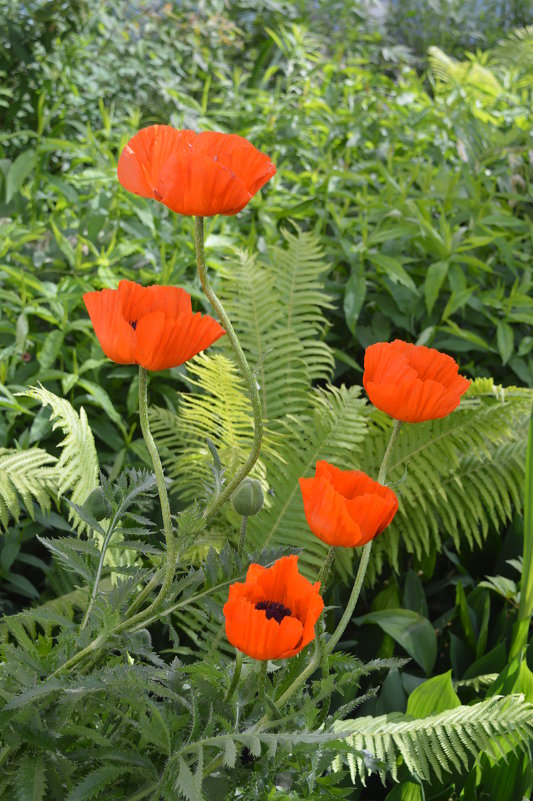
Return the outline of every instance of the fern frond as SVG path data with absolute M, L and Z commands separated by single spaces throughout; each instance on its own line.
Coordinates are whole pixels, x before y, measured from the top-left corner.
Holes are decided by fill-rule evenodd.
M 314 473 L 316 460 L 325 459 L 345 468 L 354 458 L 360 448 L 368 428 L 365 402 L 361 397 L 360 387 L 338 388 L 330 386 L 326 390 L 318 389 L 310 394 L 310 411 L 308 415 L 288 418 L 282 424 L 287 436 L 283 450 L 284 464 L 273 463 L 269 456 L 264 456 L 272 493 L 272 506 L 249 520 L 248 534 L 249 540 L 256 548 L 268 548 L 285 545 L 303 549 L 300 559 L 300 565 L 309 576 L 314 576 L 322 564 L 327 546 L 311 534 L 304 513 L 298 478 Z
M 492 100 L 503 94 L 504 90 L 496 76 L 489 68 L 473 61 L 460 62 L 448 56 L 436 46 L 431 46 L 428 50 L 428 59 L 430 68 L 435 78 L 439 81 L 446 84 L 454 84 L 471 91 L 477 96 Z
M 533 24 L 508 33 L 505 39 L 499 43 L 497 47 L 493 50 L 491 61 L 494 65 L 501 66 L 505 68 L 516 67 L 520 73 L 530 73 L 533 69 Z
M 264 415 L 270 420 L 304 411 L 307 407 L 307 393 L 314 381 L 331 379 L 334 361 L 331 349 L 322 341 L 326 328 L 326 320 L 321 310 L 332 307 L 321 280 L 328 267 L 323 260 L 323 251 L 315 235 L 299 231 L 296 235 L 283 231 L 287 246 L 272 248 L 261 262 L 241 252 L 239 262 L 228 269 L 220 292 L 221 298 L 234 324 L 242 346 L 252 366 L 257 368 Z
M 245 461 L 251 449 L 253 438 L 253 420 L 250 401 L 242 380 L 234 363 L 221 354 L 212 355 L 202 354 L 188 362 L 188 381 L 193 388 L 192 392 L 181 396 L 178 415 L 156 406 L 149 411 L 152 432 L 162 452 L 163 463 L 167 474 L 173 481 L 172 491 L 178 493 L 183 500 L 191 501 L 199 496 L 199 489 L 208 485 L 211 475 L 212 455 L 207 443 L 208 438 L 214 443 L 227 476 L 232 476 Z M 270 433 L 266 424 L 261 453 L 274 455 L 273 444 L 280 439 Z M 266 486 L 266 474 L 264 462 L 260 459 L 256 464 L 252 474 Z
M 525 701 L 522 695 L 496 696 L 470 706 L 461 706 L 433 715 L 418 719 L 396 713 L 375 717 L 365 717 L 339 722 L 334 727 L 339 736 L 348 730 L 352 733 L 346 738 L 355 751 L 347 757 L 353 784 L 359 777 L 364 783 L 369 771 L 365 759 L 367 755 L 377 760 L 383 782 L 388 771 L 394 780 L 398 780 L 398 760 L 402 758 L 408 770 L 426 782 L 436 776 L 439 782 L 443 782 L 443 772 L 465 772 L 479 754 L 485 752 L 497 760 L 509 749 L 525 749 L 533 733 L 533 706 Z M 340 756 L 334 762 L 334 768 L 340 767 Z
M 457 410 L 446 418 L 402 428 L 391 458 L 387 480 L 399 497 L 400 504 L 398 512 L 389 528 L 375 541 L 371 566 L 374 574 L 379 573 L 385 560 L 398 569 L 400 544 L 420 558 L 431 549 L 441 549 L 441 531 L 452 537 L 457 548 L 465 541 L 471 546 L 485 537 L 491 524 L 499 524 L 509 519 L 514 511 L 522 507 L 527 426 L 533 395 L 532 390 L 507 388 L 503 391 L 489 379 L 477 379 L 472 384 Z M 364 470 L 371 475 L 377 475 L 390 432 L 390 423 L 379 414 L 363 444 L 359 461 L 353 460 L 350 465 Z
M 54 430 L 59 428 L 66 436 L 60 444 L 61 454 L 55 466 L 59 497 L 69 492 L 71 501 L 81 505 L 98 483 L 98 460 L 93 435 L 85 411 L 81 406 L 79 414 L 65 398 L 61 398 L 40 385 L 29 389 L 24 394 L 36 399 L 43 405 L 49 405 L 52 410 L 51 420 Z M 72 509 L 69 513 L 69 519 L 77 519 Z M 77 527 L 83 526 L 78 522 Z
M 14 449 L 0 448 L 0 526 L 6 530 L 10 516 L 19 521 L 21 504 L 30 516 L 34 518 L 34 500 L 43 512 L 50 511 L 50 497 L 57 492 L 57 479 L 55 467 L 56 459 L 40 448 L 32 448 L 22 451 Z

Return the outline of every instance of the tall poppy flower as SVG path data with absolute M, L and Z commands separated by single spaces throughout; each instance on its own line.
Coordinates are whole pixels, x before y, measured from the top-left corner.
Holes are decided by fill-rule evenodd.
M 315 636 L 314 628 L 324 606 L 322 598 L 319 594 L 320 582 L 312 584 L 298 572 L 298 556 L 280 557 L 269 569 L 253 563 L 249 566 L 245 583 L 238 582 L 230 586 L 228 600 L 223 609 L 226 621 L 226 632 L 229 642 L 245 654 L 257 660 L 277 659 L 290 657 L 301 651 Z
M 299 478 L 307 522 L 314 535 L 331 546 L 355 547 L 364 545 L 383 531 L 391 522 L 398 508 L 398 499 L 393 491 L 373 480 L 363 472 L 355 470 L 343 471 L 325 461 L 317 461 L 314 478 Z
M 391 343 L 377 343 L 367 348 L 365 354 L 363 383 L 369 398 L 373 405 L 395 419 L 412 423 L 421 422 L 445 417 L 459 405 L 461 397 L 468 388 L 471 382 L 458 374 L 458 366 L 453 358 L 434 349 L 407 343 L 400 340 L 396 340 Z
M 119 181 L 127 190 L 140 196 L 154 198 L 179 214 L 196 216 L 235 215 L 245 207 L 252 197 L 275 173 L 276 169 L 268 157 L 241 136 L 216 132 L 196 133 L 190 130 L 178 130 L 166 125 L 153 125 L 139 131 L 127 144 L 120 155 L 117 171 Z
M 151 371 L 161 370 L 180 365 L 213 343 L 225 333 L 219 323 L 208 315 L 193 314 L 190 295 L 179 287 L 145 286 L 123 279 L 116 290 L 107 289 L 85 293 L 83 298 L 100 344 L 106 356 L 119 364 L 137 364 Z

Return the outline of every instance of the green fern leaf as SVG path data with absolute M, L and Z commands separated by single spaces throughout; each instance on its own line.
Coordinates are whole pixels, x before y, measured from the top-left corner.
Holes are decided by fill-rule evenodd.
M 168 476 L 175 481 L 172 488 L 185 501 L 193 501 L 210 482 L 212 455 L 207 440 L 211 440 L 216 448 L 226 476 L 232 476 L 247 458 L 253 439 L 253 420 L 250 401 L 242 381 L 233 362 L 219 354 L 212 356 L 201 354 L 188 363 L 188 380 L 194 391 L 181 397 L 178 415 L 158 407 L 151 409 L 150 416 L 152 432 L 162 452 L 163 462 Z M 273 448 L 276 438 L 267 429 L 264 434 L 262 453 L 275 455 Z M 266 488 L 266 475 L 264 463 L 261 458 L 256 464 L 252 473 Z
M 85 411 L 81 406 L 79 414 L 66 399 L 57 396 L 41 386 L 31 388 L 23 393 L 40 401 L 42 405 L 49 405 L 52 410 L 51 418 L 54 430 L 58 428 L 66 435 L 60 445 L 61 454 L 56 466 L 59 496 L 69 492 L 71 501 L 81 505 L 98 483 L 98 460 L 93 435 L 89 425 Z M 76 513 L 71 509 L 69 513 L 70 519 L 76 519 Z M 78 521 L 78 527 L 82 528 L 83 524 Z
M 329 387 L 325 390 L 318 389 L 311 394 L 309 415 L 287 419 L 281 429 L 287 436 L 283 443 L 283 464 L 273 463 L 269 456 L 264 456 L 273 495 L 271 506 L 249 520 L 248 534 L 249 540 L 257 549 L 287 545 L 304 549 L 300 558 L 300 564 L 310 577 L 315 576 L 323 561 L 327 546 L 310 532 L 304 512 L 298 479 L 313 473 L 317 459 L 326 459 L 342 467 L 347 467 L 354 459 L 367 432 L 368 426 L 364 400 L 360 397 L 360 387 L 344 388 Z
M 323 259 L 323 250 L 314 234 L 299 231 L 296 235 L 283 231 L 288 246 L 272 248 L 261 262 L 241 253 L 239 262 L 226 272 L 221 290 L 221 298 L 234 324 L 242 346 L 252 366 L 256 367 L 265 418 L 271 420 L 304 411 L 308 405 L 308 391 L 315 380 L 331 380 L 334 362 L 331 350 L 323 340 L 327 322 L 321 310 L 332 307 L 321 280 L 328 268 Z
M 40 448 L 32 448 L 22 451 L 4 448 L 0 448 L 0 526 L 7 528 L 10 515 L 18 522 L 22 505 L 30 516 L 34 518 L 34 500 L 43 512 L 50 511 L 50 497 L 55 495 L 57 491 L 57 478 L 55 466 L 56 459 Z
M 462 706 L 419 719 L 397 713 L 375 717 L 364 717 L 336 723 L 334 727 L 339 736 L 350 730 L 347 740 L 354 750 L 347 758 L 353 784 L 360 778 L 364 783 L 369 771 L 366 763 L 377 760 L 382 781 L 389 771 L 394 780 L 398 780 L 398 761 L 401 757 L 409 772 L 429 782 L 435 775 L 439 782 L 443 782 L 443 772 L 465 772 L 482 751 L 497 760 L 509 749 L 526 749 L 533 732 L 533 705 L 525 702 L 522 695 L 494 697 L 471 706 Z M 338 756 L 334 763 L 336 769 L 340 768 L 341 760 Z
M 400 546 L 420 558 L 432 550 L 441 550 L 441 533 L 451 536 L 458 550 L 465 541 L 471 546 L 484 540 L 490 525 L 500 525 L 511 517 L 512 513 L 522 507 L 528 420 L 533 396 L 532 390 L 508 388 L 503 391 L 489 379 L 478 379 L 472 383 L 459 408 L 446 418 L 402 428 L 393 452 L 386 480 L 399 497 L 399 510 L 392 523 L 374 543 L 369 574 L 371 580 L 380 572 L 384 563 L 390 563 L 399 571 Z M 349 466 L 361 468 L 371 475 L 377 475 L 390 432 L 390 422 L 380 413 L 375 413 L 375 421 L 363 443 L 359 459 Z

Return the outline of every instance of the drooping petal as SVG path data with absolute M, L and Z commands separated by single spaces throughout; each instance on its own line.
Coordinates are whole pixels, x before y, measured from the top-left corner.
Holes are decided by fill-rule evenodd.
M 334 490 L 346 498 L 353 498 L 354 495 L 363 493 L 367 487 L 374 483 L 368 476 L 360 471 L 354 470 L 342 470 L 324 460 L 316 462 L 315 478 L 325 477 L 332 486 Z M 368 481 L 370 485 L 366 483 Z
M 175 320 L 184 312 L 192 314 L 191 298 L 187 292 L 179 287 L 155 285 L 144 287 L 134 282 L 122 279 L 119 283 L 118 289 L 121 300 L 123 317 L 128 321 L 138 321 L 147 314 L 160 310 L 166 318 Z
M 210 216 L 217 214 L 234 215 L 248 203 L 252 196 L 242 181 L 237 175 L 214 159 L 201 153 L 180 153 L 174 153 L 159 174 L 156 186 L 156 190 L 162 202 L 174 211 L 183 215 Z
M 328 544 L 343 547 L 353 547 L 360 543 L 361 536 L 360 528 L 347 512 L 345 498 L 335 490 L 331 483 L 325 478 L 312 478 L 306 479 L 300 478 L 299 481 L 303 499 L 305 516 L 311 531 L 320 539 Z
M 121 302 L 118 290 L 103 289 L 105 290 L 85 293 L 83 298 L 97 337 L 102 349 L 107 357 L 120 364 L 130 364 L 135 362 L 135 351 L 136 341 L 135 332 L 122 315 Z
M 458 365 L 451 357 L 434 349 L 395 340 L 391 343 L 377 343 L 367 348 L 365 355 L 365 368 L 363 382 L 369 398 L 374 405 L 394 418 L 407 422 L 420 422 L 445 417 L 459 405 L 461 396 L 469 387 L 470 381 L 458 374 Z
M 359 544 L 363 545 L 381 533 L 392 521 L 398 509 L 398 501 L 396 495 L 389 488 L 382 487 L 388 492 L 383 497 L 377 493 L 360 495 L 346 502 L 348 512 L 353 520 L 357 522 L 361 532 L 361 540 Z
M 223 166 L 239 177 L 251 197 L 275 174 L 276 169 L 269 158 L 243 137 L 235 134 L 225 134 L 217 132 L 200 132 L 193 146 L 196 152 L 201 153 L 216 160 Z
M 456 392 L 447 392 L 442 385 L 430 380 L 422 381 L 417 379 L 411 382 L 405 382 L 398 385 L 389 385 L 371 382 L 367 382 L 366 391 L 373 405 L 388 414 L 392 418 L 411 423 L 421 422 L 445 417 L 455 409 L 460 404 L 460 394 Z
M 157 371 L 180 365 L 219 339 L 225 332 L 217 321 L 207 315 L 182 313 L 176 320 L 167 319 L 161 310 L 146 315 L 139 320 L 136 327 L 136 343 L 135 358 L 136 362 L 148 370 Z
M 182 150 L 195 135 L 192 131 L 179 131 L 170 126 L 160 125 L 153 125 L 141 130 L 133 137 L 129 141 L 121 153 L 117 168 L 117 175 L 120 183 L 130 192 L 146 197 L 154 197 L 159 174 L 173 154 L 178 150 Z
M 239 212 L 251 198 L 276 172 L 271 160 L 242 137 L 232 134 L 206 132 L 199 134 L 189 130 L 176 130 L 170 126 L 154 125 L 141 130 L 128 143 L 120 155 L 117 170 L 119 181 L 127 190 L 145 197 L 153 197 L 178 213 L 187 215 L 208 216 L 215 214 L 233 215 Z

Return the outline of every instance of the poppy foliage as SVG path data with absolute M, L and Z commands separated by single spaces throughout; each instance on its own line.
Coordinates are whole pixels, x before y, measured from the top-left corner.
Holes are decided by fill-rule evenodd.
M 362 471 L 352 470 L 343 471 L 325 461 L 317 461 L 314 478 L 299 478 L 307 522 L 314 535 L 331 546 L 355 547 L 364 545 L 383 531 L 391 522 L 398 508 L 398 501 L 394 491 L 374 481 Z
M 298 572 L 298 556 L 292 555 L 279 558 L 269 569 L 253 563 L 249 566 L 245 583 L 238 582 L 230 586 L 228 600 L 223 609 L 226 622 L 226 632 L 229 642 L 245 654 L 257 660 L 265 660 L 291 657 L 301 651 L 315 636 L 315 625 L 322 611 L 324 604 L 319 592 L 320 582 L 312 584 Z
M 216 132 L 195 132 L 188 130 L 178 130 L 166 125 L 153 125 L 139 131 L 124 148 L 119 159 L 117 173 L 120 183 L 129 191 L 140 196 L 154 198 L 179 214 L 196 216 L 235 215 L 244 208 L 253 196 L 277 171 L 268 157 L 241 136 Z
M 434 349 L 407 343 L 401 340 L 396 340 L 391 343 L 377 343 L 367 348 L 365 354 L 363 384 L 372 404 L 393 418 L 405 422 L 416 423 L 445 417 L 459 405 L 461 396 L 469 388 L 471 381 L 458 374 L 458 366 L 453 358 Z
M 119 364 L 137 364 L 151 371 L 162 370 L 180 365 L 219 339 L 225 332 L 218 322 L 209 316 L 192 312 L 191 299 L 187 292 L 177 287 L 152 286 L 144 287 L 134 282 L 122 280 L 116 290 L 107 289 L 86 293 L 83 297 L 99 342 L 106 356 Z

